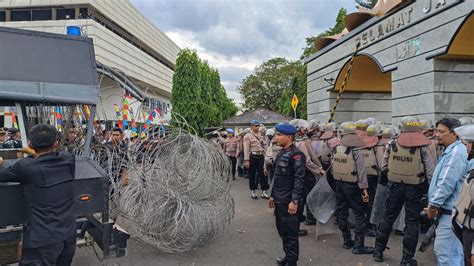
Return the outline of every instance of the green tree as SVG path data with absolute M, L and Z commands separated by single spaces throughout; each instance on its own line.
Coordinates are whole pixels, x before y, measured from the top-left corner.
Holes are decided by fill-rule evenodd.
M 293 114 L 291 107 L 291 101 L 294 94 L 300 99 L 300 103 L 299 107 L 306 105 L 305 98 L 306 84 L 301 81 L 305 66 L 300 61 L 292 62 L 284 58 L 278 57 L 268 60 L 256 68 L 254 73 L 242 80 L 238 89 L 244 100 L 243 108 L 246 110 L 253 110 L 259 108 L 263 108 L 289 115 Z M 304 110 L 298 109 L 298 117 L 306 117 Z
M 378 0 L 355 0 L 356 3 L 361 6 L 367 9 L 371 9 L 377 4 Z
M 316 41 L 320 38 L 322 37 L 334 35 L 340 33 L 344 30 L 345 26 L 345 22 L 344 21 L 345 17 L 347 14 L 347 10 L 343 8 L 339 8 L 338 14 L 336 18 L 336 24 L 331 28 L 315 36 L 307 37 L 306 40 L 306 46 L 303 51 L 303 53 L 301 57 L 301 59 L 303 59 L 317 52 L 318 50 L 315 46 Z
M 209 66 L 208 62 L 200 60 L 195 50 L 185 49 L 179 53 L 176 63 L 176 68 L 173 78 L 172 97 L 171 101 L 173 108 L 173 114 L 182 116 L 187 122 L 198 134 L 202 134 L 205 127 L 218 126 L 222 125 L 223 120 L 232 117 L 238 112 L 238 108 L 232 100 L 228 98 L 224 87 L 222 86 L 219 72 L 215 69 Z
M 173 76 L 173 81 L 171 102 L 173 110 L 172 109 L 173 114 L 182 116 L 187 122 L 198 134 L 202 134 L 203 124 L 205 120 L 203 112 L 203 104 L 201 98 L 200 65 L 201 63 L 196 51 L 188 49 L 183 49 L 177 56 L 175 72 Z

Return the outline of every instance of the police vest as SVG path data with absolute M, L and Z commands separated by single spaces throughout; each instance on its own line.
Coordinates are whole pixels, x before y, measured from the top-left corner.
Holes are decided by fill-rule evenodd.
M 332 160 L 333 172 L 333 176 L 335 180 L 337 180 L 354 183 L 358 181 L 358 177 L 356 167 L 356 165 L 351 148 L 341 145 L 336 148 L 335 154 L 334 152 Z
M 463 185 L 459 194 L 457 200 L 455 207 L 455 218 L 456 222 L 469 230 L 474 230 L 474 210 L 473 206 L 474 192 L 474 170 L 471 170 Z
M 400 183 L 415 185 L 422 183 L 425 179 L 425 173 L 423 161 L 422 159 L 421 148 L 419 147 L 406 148 L 401 146 L 396 142 L 392 142 L 389 147 L 391 150 L 390 155 L 388 161 L 388 180 L 393 182 Z
M 327 164 L 331 163 L 330 162 L 330 157 L 332 152 L 330 148 L 329 147 L 329 140 L 325 140 L 322 146 L 321 153 L 321 162 Z
M 361 152 L 364 158 L 364 166 L 366 170 L 367 175 L 377 176 L 378 174 L 378 167 L 376 158 L 375 149 L 373 146 L 372 148 L 368 148 L 361 150 Z

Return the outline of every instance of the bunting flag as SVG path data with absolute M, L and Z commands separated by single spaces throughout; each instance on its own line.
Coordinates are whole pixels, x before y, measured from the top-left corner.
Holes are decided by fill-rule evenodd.
M 118 125 L 119 128 L 123 129 L 123 124 L 122 117 L 119 106 L 115 104 L 114 105 L 115 112 L 116 114 L 116 118 Z
M 11 114 L 12 116 L 12 123 L 14 128 L 18 129 L 18 125 L 15 114 L 12 110 Z
M 127 94 L 124 98 L 123 103 L 123 112 L 122 110 L 123 118 L 123 126 L 126 127 L 128 126 L 129 112 L 130 107 L 129 104 L 128 97 Z
M 62 131 L 62 112 L 60 107 L 58 106 L 57 106 L 55 111 L 56 121 L 58 131 Z
M 89 120 L 91 115 L 91 113 L 90 109 L 88 105 L 84 105 L 84 111 L 86 120 Z
M 149 128 L 148 120 L 145 112 L 142 112 L 142 118 L 144 123 L 143 125 L 143 129 L 145 129 L 145 130 Z

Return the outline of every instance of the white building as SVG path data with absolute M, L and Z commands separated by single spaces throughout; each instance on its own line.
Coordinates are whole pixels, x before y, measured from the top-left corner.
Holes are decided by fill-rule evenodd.
M 55 33 L 66 34 L 68 26 L 79 26 L 83 35 L 93 38 L 96 59 L 99 65 L 104 65 L 106 69 L 115 70 L 116 75 L 105 75 L 99 70 L 99 76 L 102 103 L 99 107 L 98 114 L 101 120 L 115 120 L 114 104 L 121 106 L 126 90 L 139 98 L 147 99 L 143 105 L 136 100 L 131 105 L 136 114 L 139 109 L 149 114 L 153 109 L 159 108 L 163 113 L 163 119 L 167 121 L 170 117 L 170 104 L 172 81 L 176 58 L 180 48 L 169 38 L 148 20 L 127 0 L 1 0 L 0 5 L 0 26 Z M 120 86 L 119 83 L 124 81 L 131 86 Z

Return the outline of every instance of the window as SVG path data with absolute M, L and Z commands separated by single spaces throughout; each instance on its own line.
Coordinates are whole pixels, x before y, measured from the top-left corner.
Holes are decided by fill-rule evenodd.
M 31 21 L 31 10 L 14 10 L 12 11 L 11 12 L 11 21 Z
M 88 8 L 80 8 L 79 11 L 79 19 L 85 19 L 87 18 L 89 14 L 88 13 Z
M 69 9 L 57 9 L 57 20 L 64 20 L 71 19 L 75 19 L 75 9 L 73 8 Z
M 52 13 L 51 9 L 45 9 L 41 10 L 33 10 L 32 13 L 32 20 L 34 21 L 47 20 L 51 20 L 52 18 Z
M 6 21 L 6 11 L 0 11 L 0 21 L 2 22 Z

